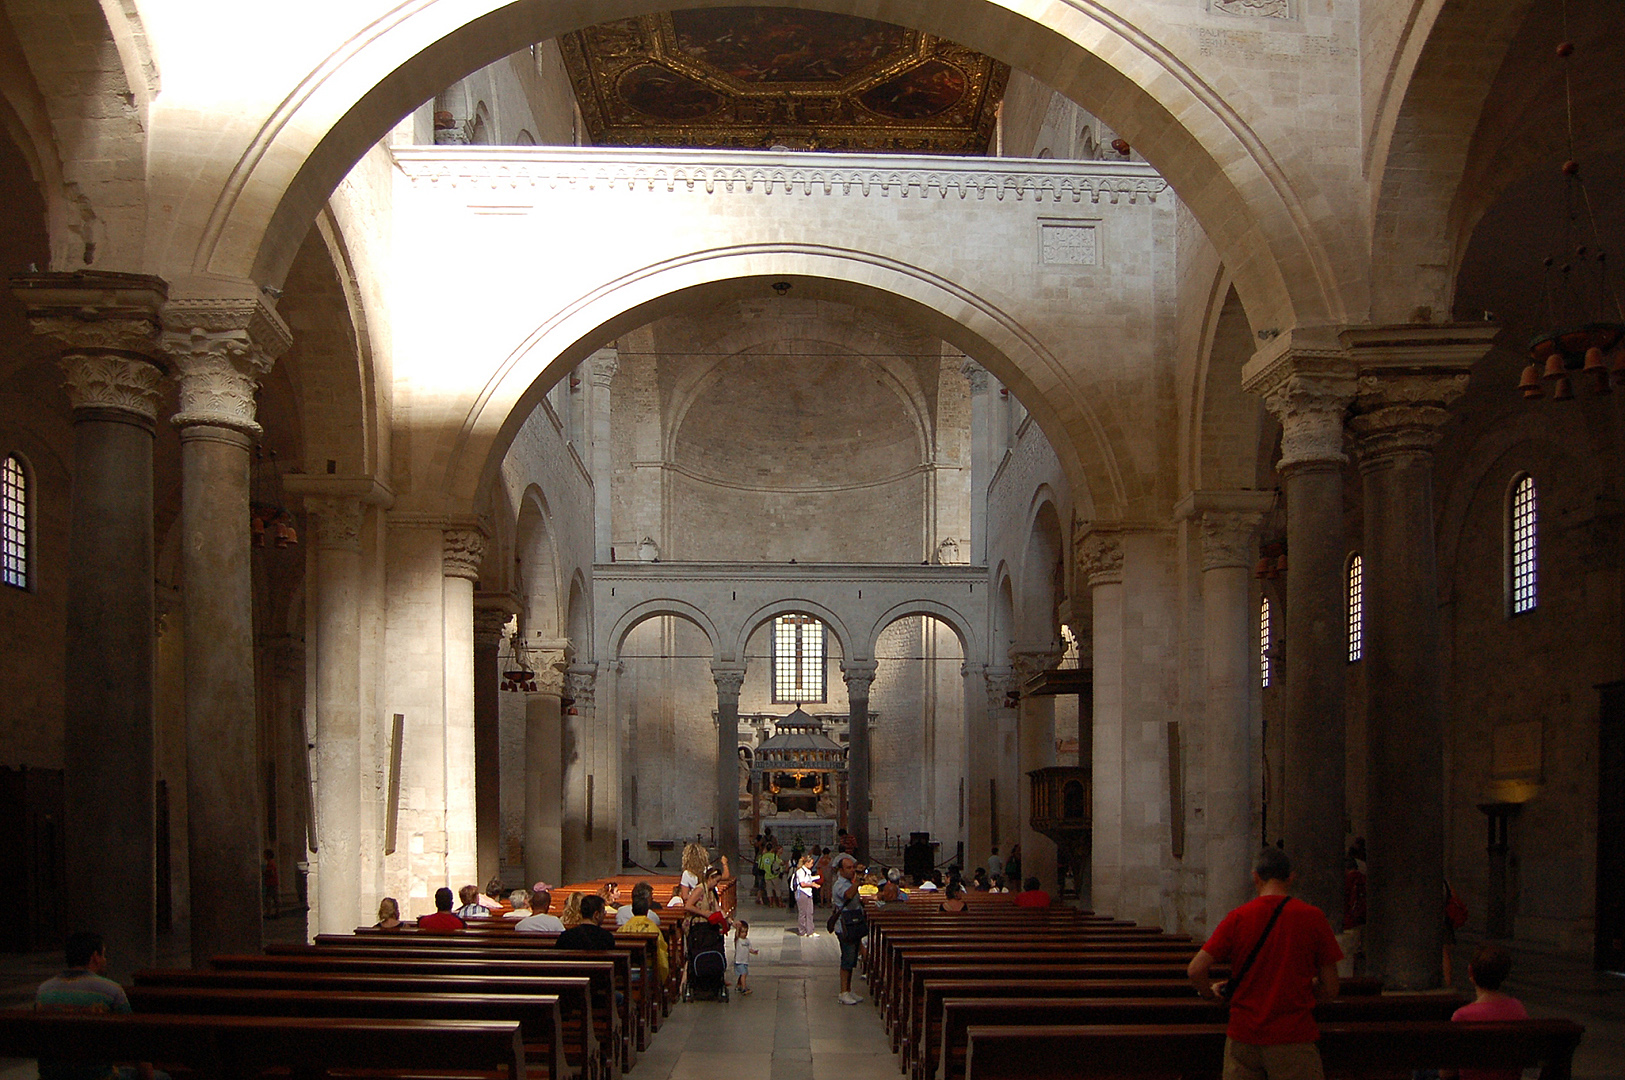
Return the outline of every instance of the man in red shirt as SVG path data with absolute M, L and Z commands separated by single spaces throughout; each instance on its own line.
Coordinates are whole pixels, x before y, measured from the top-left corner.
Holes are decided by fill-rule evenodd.
M 1028 877 L 1024 883 L 1023 891 L 1014 895 L 1013 902 L 1015 906 L 1026 908 L 1047 908 L 1051 906 L 1051 895 L 1041 888 L 1041 881 L 1036 877 Z
M 1188 976 L 1200 995 L 1218 1001 L 1226 984 L 1210 982 L 1210 970 L 1217 962 L 1230 965 L 1232 986 L 1223 1072 L 1223 1080 L 1321 1080 L 1323 1073 L 1317 1047 L 1318 1029 L 1312 1014 L 1316 1001 L 1336 997 L 1339 987 L 1336 965 L 1343 955 L 1324 914 L 1312 905 L 1290 897 L 1291 863 L 1283 851 L 1267 847 L 1258 857 L 1252 874 L 1258 897 L 1227 914 L 1189 965 Z
M 463 919 L 452 913 L 453 895 L 448 887 L 438 889 L 435 898 L 437 911 L 432 915 L 420 917 L 417 921 L 417 925 L 420 930 L 439 931 L 451 931 L 464 929 L 466 925 Z

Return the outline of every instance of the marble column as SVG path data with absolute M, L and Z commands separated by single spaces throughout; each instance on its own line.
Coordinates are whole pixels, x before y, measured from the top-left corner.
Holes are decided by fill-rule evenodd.
M 316 579 L 311 595 L 315 628 L 315 705 L 317 864 L 317 931 L 324 933 L 351 933 L 369 913 L 361 904 L 361 822 L 360 595 L 362 585 L 360 532 L 365 508 L 357 498 L 313 497 L 306 500 Z
M 715 801 L 716 845 L 720 854 L 727 855 L 731 864 L 739 864 L 738 775 L 739 698 L 746 672 L 744 665 L 712 664 L 712 671 L 717 693 L 717 736 L 714 781 Z
M 878 666 L 876 661 L 859 659 L 842 662 L 843 677 L 848 688 L 849 710 L 848 777 L 848 831 L 855 837 L 859 862 L 868 863 L 870 848 L 870 761 L 869 694 Z
M 1258 529 L 1274 498 L 1273 492 L 1197 492 L 1182 502 L 1175 515 L 1196 518 L 1201 553 L 1204 696 L 1206 927 L 1214 928 L 1226 913 L 1254 896 L 1249 871 L 1260 842 L 1255 794 L 1259 791 L 1260 731 L 1254 717 L 1257 638 L 1251 572 L 1257 557 Z
M 1125 788 L 1124 761 L 1125 659 L 1123 645 L 1125 606 L 1123 579 L 1123 552 L 1121 536 L 1097 530 L 1084 537 L 1077 550 L 1079 576 L 1090 586 L 1093 669 L 1093 701 L 1091 771 L 1091 906 L 1097 911 L 1116 914 L 1122 910 L 1125 880 L 1124 809 Z
M 561 876 L 567 880 L 582 880 L 594 876 L 591 850 L 599 824 L 597 812 L 599 779 L 592 769 L 596 707 L 596 688 L 598 665 L 594 662 L 579 662 L 570 664 L 565 672 L 564 697 L 571 699 L 562 721 L 561 746 L 563 798 L 562 861 Z
M 969 867 L 984 865 L 993 843 L 991 836 L 992 809 L 988 782 L 992 778 L 991 757 L 984 751 L 991 742 L 987 685 L 988 667 L 984 664 L 966 662 L 960 668 L 963 684 L 966 752 L 964 779 L 964 819 L 962 831 L 966 841 L 965 858 Z
M 1017 709 L 1017 734 L 1019 779 L 1017 811 L 1023 878 L 1037 877 L 1044 888 L 1057 898 L 1061 892 L 1056 845 L 1052 840 L 1031 826 L 1031 772 L 1055 764 L 1055 697 L 1050 695 L 1032 696 L 1023 693 Z M 1017 688 L 1024 688 L 1029 678 L 1057 666 L 1063 654 L 1058 648 L 1011 650 L 1010 657 Z
M 1445 844 L 1444 721 L 1439 662 L 1441 637 L 1432 486 L 1433 447 L 1450 415 L 1448 406 L 1466 390 L 1471 365 L 1490 348 L 1496 328 L 1473 324 L 1465 326 L 1363 328 L 1343 334 L 1360 370 L 1360 382 L 1349 425 L 1354 435 L 1364 500 L 1364 660 L 1367 684 L 1368 824 L 1368 902 L 1367 957 L 1387 986 L 1402 990 L 1428 989 L 1440 985 Z
M 1291 341 L 1251 361 L 1244 371 L 1244 388 L 1263 395 L 1267 407 L 1283 427 L 1281 458 L 1277 466 L 1287 513 L 1288 572 L 1283 626 L 1284 786 L 1282 793 L 1285 848 L 1297 875 L 1297 894 L 1336 921 L 1341 916 L 1346 808 L 1345 790 L 1346 718 L 1345 714 L 1346 652 L 1343 588 L 1347 548 L 1343 519 L 1344 417 L 1355 390 L 1354 372 L 1339 344 L 1296 333 L 1309 341 L 1301 346 Z
M 589 472 L 593 481 L 596 562 L 611 562 L 611 527 L 612 521 L 611 490 L 613 474 L 611 412 L 611 385 L 618 368 L 618 352 L 614 347 L 596 351 L 589 359 L 587 365 L 590 371 L 589 430 L 584 434 L 589 446 Z
M 178 385 L 178 410 L 171 422 L 179 429 L 181 444 L 181 558 L 185 631 L 184 664 L 187 761 L 191 958 L 200 967 L 215 953 L 258 953 L 263 940 L 257 904 L 223 903 L 221 898 L 258 896 L 260 887 L 261 810 L 253 634 L 250 539 L 248 530 L 250 453 L 262 430 L 255 419 L 258 382 L 292 341 L 286 328 L 249 282 L 235 294 L 171 299 L 164 312 L 164 342 Z
M 443 532 L 442 626 L 445 762 L 446 884 L 455 891 L 465 884 L 479 884 L 477 863 L 478 777 L 476 768 L 474 597 L 485 549 L 485 535 L 478 527 L 447 527 Z
M 525 757 L 525 809 L 523 845 L 527 888 L 536 881 L 561 884 L 562 778 L 560 751 L 562 704 L 567 655 L 563 649 L 533 649 L 537 690 L 526 695 Z
M 477 597 L 474 611 L 474 703 L 476 814 L 476 882 L 482 888 L 501 872 L 500 702 L 499 696 L 500 676 L 499 654 L 503 630 L 514 614 L 515 603 L 506 595 Z
M 1014 845 L 1019 844 L 1019 758 L 1016 741 L 1017 722 L 1016 707 L 1009 703 L 1014 699 L 1017 686 L 1014 674 L 1008 666 L 990 666 L 985 669 L 987 740 L 983 745 L 982 757 L 985 765 L 984 797 L 987 803 L 988 850 L 997 845 L 1006 861 Z
M 157 365 L 159 312 L 167 294 L 164 280 L 139 274 L 32 274 L 12 279 L 13 292 L 23 304 L 33 330 L 59 343 L 73 422 L 73 460 L 66 590 L 67 679 L 64 688 L 64 801 L 73 811 L 64 819 L 64 868 L 68 896 L 118 896 L 99 916 L 112 972 L 121 977 L 155 962 L 155 829 L 153 448 L 161 370 Z M 76 674 L 74 658 L 95 644 L 96 678 Z

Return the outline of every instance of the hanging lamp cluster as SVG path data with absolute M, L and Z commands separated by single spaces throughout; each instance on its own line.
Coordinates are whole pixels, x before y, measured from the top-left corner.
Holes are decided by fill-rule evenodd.
M 249 513 L 252 545 L 259 548 L 265 548 L 268 542 L 277 549 L 284 549 L 298 544 L 299 538 L 294 518 L 282 502 L 280 472 L 277 467 L 275 451 L 267 453 L 257 446 L 251 468 Z

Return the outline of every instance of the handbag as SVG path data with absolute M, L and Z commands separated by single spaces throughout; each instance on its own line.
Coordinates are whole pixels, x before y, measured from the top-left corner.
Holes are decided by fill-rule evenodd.
M 1291 898 L 1286 896 L 1271 915 L 1261 935 L 1239 969 L 1225 982 L 1224 987 L 1219 993 L 1221 1000 L 1227 1003 L 1232 999 L 1242 979 L 1249 971 L 1280 915 Z

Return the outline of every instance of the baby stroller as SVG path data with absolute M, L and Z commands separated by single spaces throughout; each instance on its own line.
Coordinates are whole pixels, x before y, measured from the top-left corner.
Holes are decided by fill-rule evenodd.
M 689 926 L 686 936 L 687 960 L 682 992 L 683 1001 L 692 1001 L 698 995 L 724 1003 L 729 1002 L 729 989 L 725 978 L 728 968 L 723 927 L 717 923 L 697 920 Z

